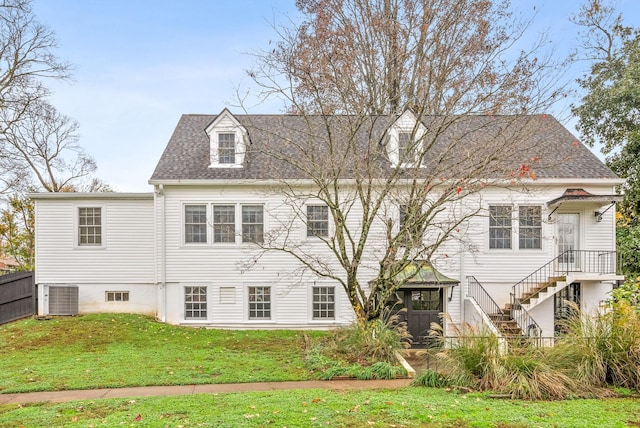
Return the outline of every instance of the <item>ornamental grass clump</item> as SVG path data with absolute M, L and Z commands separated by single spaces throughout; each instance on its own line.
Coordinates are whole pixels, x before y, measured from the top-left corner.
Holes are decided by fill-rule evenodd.
M 397 363 L 396 352 L 409 347 L 411 337 L 407 331 L 406 322 L 401 321 L 399 314 L 385 310 L 379 318 L 365 322 L 358 322 L 344 328 L 336 329 L 332 338 L 328 341 L 327 346 L 334 349 L 334 351 L 348 361 L 365 365 L 369 365 L 379 362 Z
M 621 387 L 640 391 L 640 312 L 633 306 L 624 301 L 613 303 L 610 311 L 593 316 L 574 310 L 573 315 L 563 322 L 562 327 L 565 333 L 553 349 L 548 353 L 555 364 L 571 370 L 571 376 L 583 384 L 595 387 Z
M 438 383 L 453 386 L 459 386 L 479 390 L 490 391 L 513 398 L 532 399 L 561 399 L 574 395 L 579 385 L 563 371 L 545 362 L 545 350 L 537 347 L 525 340 L 515 342 L 508 346 L 503 338 L 486 329 L 478 329 L 468 324 L 463 324 L 459 327 L 453 326 L 456 336 L 447 340 L 445 348 L 436 356 L 444 362 L 446 369 L 443 380 L 431 376 L 423 382 Z M 432 332 L 444 342 L 441 327 L 436 326 Z

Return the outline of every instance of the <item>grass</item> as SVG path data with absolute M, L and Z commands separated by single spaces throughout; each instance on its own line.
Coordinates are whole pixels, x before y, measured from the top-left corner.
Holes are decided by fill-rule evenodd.
M 483 394 L 461 394 L 440 389 L 422 388 L 405 388 L 397 390 L 333 391 L 329 390 L 304 390 L 140 398 L 122 399 L 108 399 L 58 404 L 39 404 L 20 407 L 16 405 L 0 405 L 0 427 L 29 426 L 66 427 L 111 426 L 170 427 L 293 427 L 297 426 L 320 427 L 423 427 L 493 427 L 512 428 L 535 427 L 611 427 L 640 426 L 640 401 L 636 399 L 578 400 L 543 402 L 492 399 Z
M 159 323 L 145 316 L 122 314 L 98 314 L 75 317 L 62 317 L 45 320 L 28 319 L 0 326 L 0 393 L 156 385 L 172 385 L 300 380 L 308 379 L 312 376 L 305 368 L 303 357 L 303 335 L 320 336 L 321 332 L 279 331 L 229 331 L 175 326 Z
M 391 390 L 354 391 L 306 390 L 115 399 L 70 402 L 61 404 L 0 405 L 0 427 L 29 426 L 69 427 L 106 426 L 183 427 L 198 426 L 233 427 L 332 426 L 349 427 L 372 426 L 496 427 L 509 428 L 536 427 L 607 427 L 640 426 L 640 401 L 631 397 L 600 400 L 588 399 L 551 402 L 491 399 L 484 393 L 463 394 L 440 389 L 420 387 Z M 25 320 L 0 327 L 0 391 L 7 392 L 131 386 L 293 380 L 309 379 L 312 375 L 304 368 L 303 355 L 304 345 L 327 334 L 291 331 L 221 331 L 180 327 L 162 324 L 144 316 L 103 314 L 41 321 Z M 530 365 L 512 361 L 521 372 L 531 369 Z M 620 393 L 634 393 L 627 388 Z

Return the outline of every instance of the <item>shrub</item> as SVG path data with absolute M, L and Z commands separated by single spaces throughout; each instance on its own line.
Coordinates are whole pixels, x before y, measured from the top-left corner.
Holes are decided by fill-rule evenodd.
M 626 280 L 622 285 L 611 292 L 611 297 L 608 302 L 611 304 L 625 303 L 636 308 L 637 311 L 640 311 L 640 277 Z
M 397 314 L 391 314 L 387 311 L 382 317 L 371 321 L 354 323 L 350 326 L 334 330 L 333 338 L 325 342 L 325 346 L 344 359 L 350 362 L 354 362 L 364 365 L 369 365 L 381 361 L 396 364 L 396 352 L 410 346 L 410 336 L 406 328 L 406 323 L 400 322 Z
M 385 317 L 365 323 L 356 323 L 351 326 L 337 329 L 328 337 L 318 344 L 307 343 L 306 364 L 311 371 L 318 372 L 321 379 L 330 379 L 340 376 L 347 376 L 360 379 L 392 379 L 406 374 L 406 369 L 398 366 L 396 351 L 409 346 L 406 324 L 399 321 L 397 314 L 393 315 L 387 312 Z

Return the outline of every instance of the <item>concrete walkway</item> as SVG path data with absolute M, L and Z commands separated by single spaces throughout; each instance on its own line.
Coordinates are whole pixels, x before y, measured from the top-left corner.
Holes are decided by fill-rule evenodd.
M 81 390 L 76 390 L 6 394 L 0 394 L 0 404 L 22 404 L 42 402 L 58 403 L 79 400 L 92 400 L 104 398 L 114 398 L 203 394 L 227 393 L 307 389 L 331 389 L 336 390 L 359 389 L 378 389 L 401 388 L 410 385 L 412 379 L 396 379 L 392 380 L 349 380 L 315 381 L 268 382 L 258 383 L 216 384 L 173 386 L 159 386 Z

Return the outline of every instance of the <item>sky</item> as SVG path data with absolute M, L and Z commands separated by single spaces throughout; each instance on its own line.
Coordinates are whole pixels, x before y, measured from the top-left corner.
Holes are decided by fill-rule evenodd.
M 58 47 L 53 53 L 74 66 L 73 79 L 67 82 L 47 82 L 53 92 L 52 103 L 60 112 L 73 118 L 79 123 L 80 143 L 98 164 L 96 175 L 114 190 L 124 192 L 147 192 L 153 190 L 148 181 L 181 115 L 190 113 L 217 114 L 225 108 L 241 114 L 237 99 L 251 87 L 246 72 L 254 63 L 252 52 L 267 48 L 278 38 L 274 26 L 299 19 L 294 0 L 33 0 L 33 10 L 37 20 L 51 29 L 56 35 Z M 546 30 L 550 44 L 559 56 L 577 45 L 577 28 L 568 18 L 579 10 L 581 0 L 511 0 L 518 10 L 534 20 L 526 36 L 533 38 Z M 640 27 L 640 0 L 619 0 L 617 5 L 626 25 Z M 280 105 L 263 103 L 248 97 L 249 113 L 281 113 Z M 568 104 L 558 107 L 558 117 L 574 133 L 575 120 L 567 114 Z M 569 79 L 584 74 L 586 65 L 576 65 L 568 72 Z

